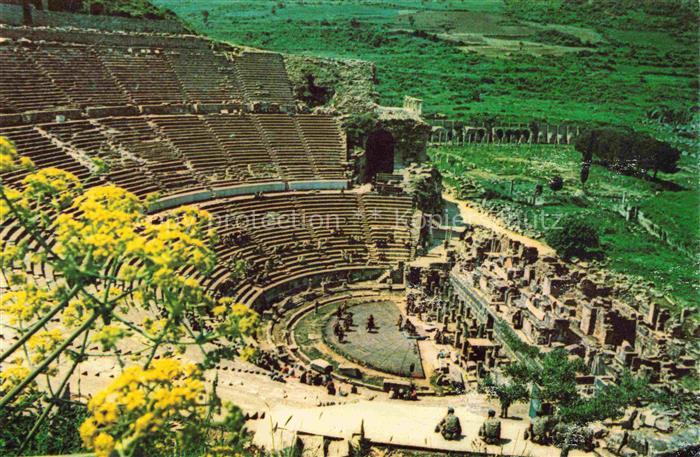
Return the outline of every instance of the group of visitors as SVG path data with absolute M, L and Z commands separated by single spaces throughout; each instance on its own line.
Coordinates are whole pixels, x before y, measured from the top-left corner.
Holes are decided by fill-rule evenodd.
M 334 322 L 332 327 L 333 333 L 340 343 L 344 343 L 346 333 L 350 332 L 355 324 L 354 321 L 354 313 L 348 310 L 348 307 L 346 303 L 340 303 L 334 314 Z M 377 331 L 379 327 L 377 325 L 374 317 L 371 313 L 367 319 L 365 324 L 365 328 L 368 333 L 373 333 Z M 316 314 L 318 311 L 318 305 L 314 304 Z
M 249 244 L 250 240 L 250 234 L 245 233 L 241 230 L 236 230 L 232 232 L 221 236 L 221 240 L 222 244 L 229 246 L 237 246 L 241 247 Z
M 446 415 L 438 424 L 435 428 L 435 432 L 441 434 L 445 440 L 454 441 L 462 439 L 462 429 L 460 420 L 456 415 L 453 407 L 448 407 L 448 411 Z M 496 445 L 501 444 L 501 421 L 495 418 L 496 411 L 490 409 L 488 412 L 488 417 L 481 426 L 478 433 L 479 436 L 485 444 Z
M 404 400 L 413 401 L 418 401 L 418 395 L 416 387 L 412 384 L 409 388 L 391 388 L 389 391 L 389 398 L 392 399 Z
M 417 335 L 417 327 L 412 323 L 408 317 L 404 319 L 402 315 L 400 315 L 397 322 L 397 326 L 399 331 L 404 331 L 411 335 Z

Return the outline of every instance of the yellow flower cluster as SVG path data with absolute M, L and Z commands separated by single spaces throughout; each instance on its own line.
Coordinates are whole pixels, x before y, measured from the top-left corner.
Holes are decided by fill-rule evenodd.
M 15 325 L 24 324 L 31 321 L 37 317 L 50 310 L 58 304 L 52 292 L 38 287 L 35 283 L 25 282 L 20 289 L 9 291 L 4 291 L 0 296 L 0 314 L 8 318 L 10 324 Z
M 0 296 L 0 314 L 8 316 L 7 325 L 20 335 L 51 310 L 58 310 L 50 324 L 33 334 L 18 352 L 22 356 L 3 366 L 0 376 L 0 392 L 8 392 L 31 373 L 33 365 L 54 354 L 65 337 L 91 318 L 90 342 L 99 344 L 105 352 L 115 351 L 123 337 L 142 338 L 147 346 L 167 347 L 159 354 L 172 354 L 173 349 L 184 351 L 188 344 L 200 344 L 224 336 L 229 338 L 252 335 L 260 317 L 250 308 L 227 299 L 216 302 L 196 278 L 206 276 L 215 265 L 215 258 L 206 240 L 215 239 L 209 214 L 194 207 L 178 208 L 159 220 L 146 216 L 146 205 L 133 194 L 116 186 L 106 186 L 83 189 L 75 175 L 51 167 L 25 176 L 20 191 L 0 185 L 0 220 L 13 212 L 28 235 L 15 244 L 3 240 L 0 257 L 8 288 Z M 148 368 L 131 367 L 89 402 L 90 417 L 81 425 L 80 433 L 85 445 L 99 457 L 106 457 L 114 452 L 130 454 L 136 449 L 180 449 L 184 440 L 206 430 L 212 406 L 219 403 L 207 400 L 203 374 L 194 366 L 166 358 L 154 361 Z M 13 144 L 0 136 L 0 171 L 30 166 L 32 162 L 19 157 Z M 24 264 L 26 260 L 51 267 L 54 280 L 36 283 Z M 219 325 L 191 325 L 198 316 L 205 318 L 212 315 Z M 56 376 L 56 358 L 47 371 L 50 377 Z M 255 357 L 255 348 L 243 350 L 242 357 Z M 134 350 L 130 358 L 143 357 L 144 351 Z
M 122 338 L 131 334 L 128 330 L 115 324 L 111 324 L 109 325 L 105 325 L 100 328 L 97 333 L 92 336 L 92 341 L 100 345 L 103 351 L 108 351 L 116 348 L 116 343 Z
M 75 196 L 82 188 L 81 184 L 77 177 L 71 173 L 57 168 L 44 168 L 27 176 L 23 181 L 25 188 L 23 193 L 25 197 L 31 199 L 40 204 L 46 203 L 56 210 L 60 210 L 64 209 L 71 204 Z
M 63 334 L 60 329 L 56 328 L 48 330 L 41 330 L 34 334 L 28 341 L 28 346 L 32 353 L 32 363 L 38 363 L 48 354 L 63 342 Z
M 110 257 L 115 258 L 126 251 L 126 246 L 139 236 L 136 231 L 142 209 L 136 196 L 120 188 L 113 186 L 91 188 L 73 202 L 73 211 L 67 212 L 58 216 L 56 226 L 57 245 L 54 249 L 58 255 L 83 260 L 88 258 L 92 268 L 102 264 Z
M 230 297 L 224 297 L 219 300 L 219 304 L 210 310 L 215 316 L 224 318 L 219 327 L 219 331 L 224 335 L 239 335 L 248 336 L 253 334 L 257 326 L 259 320 L 259 316 L 255 311 L 243 304 L 238 303 L 234 303 Z
M 18 205 L 23 196 L 22 193 L 14 189 L 0 186 L 0 189 L 4 192 L 5 196 L 13 205 Z M 10 206 L 3 198 L 0 202 L 0 221 L 4 221 L 5 218 L 9 215 L 11 211 Z
M 16 357 L 8 363 L 3 365 L 2 370 L 0 370 L 0 396 L 3 396 L 9 392 L 29 375 L 31 370 L 22 358 Z M 21 394 L 15 401 L 20 402 L 25 398 L 29 397 L 31 393 L 36 390 L 36 383 L 32 382 L 29 386 L 24 389 Z
M 184 302 L 202 300 L 204 292 L 196 281 L 177 273 L 183 268 L 190 267 L 201 272 L 209 271 L 214 265 L 213 253 L 202 239 L 210 217 L 206 212 L 193 208 L 183 208 L 173 213 L 173 217 L 159 223 L 148 222 L 144 214 L 144 207 L 135 195 L 116 186 L 104 186 L 90 189 L 74 201 L 71 211 L 59 215 L 56 222 L 56 241 L 55 252 L 62 257 L 75 259 L 84 269 L 95 270 L 110 259 L 120 261 L 123 266 L 119 272 L 119 278 L 124 281 L 149 280 L 151 286 L 164 290 L 174 290 L 187 295 L 179 298 Z M 132 259 L 139 262 L 128 262 Z
M 152 445 L 158 442 L 170 442 L 178 439 L 174 424 L 195 424 L 204 419 L 207 411 L 206 393 L 201 372 L 193 365 L 185 365 L 174 359 L 155 360 L 150 368 L 129 367 L 106 389 L 98 393 L 88 404 L 88 410 L 92 415 L 80 426 L 80 435 L 86 447 L 95 451 L 97 457 L 108 457 L 113 450 L 128 452 L 139 446 L 142 442 L 147 441 Z
M 20 157 L 17 152 L 14 144 L 8 139 L 6 137 L 0 136 L 0 172 L 4 172 L 11 171 L 22 168 L 33 168 L 34 164 L 28 157 Z

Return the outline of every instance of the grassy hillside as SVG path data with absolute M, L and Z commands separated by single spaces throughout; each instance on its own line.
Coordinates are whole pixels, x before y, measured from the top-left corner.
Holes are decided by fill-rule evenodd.
M 485 208 L 499 213 L 511 225 L 532 236 L 540 238 L 564 215 L 575 214 L 586 218 L 598 228 L 606 255 L 607 267 L 614 271 L 638 276 L 676 299 L 680 307 L 696 304 L 700 286 L 700 271 L 697 267 L 697 258 L 683 251 L 697 252 L 700 241 L 698 226 L 700 215 L 696 189 L 676 192 L 666 192 L 656 183 L 618 174 L 599 166 L 593 166 L 584 192 L 579 180 L 580 154 L 567 146 L 519 145 L 474 145 L 462 147 L 444 147 L 431 149 L 430 155 L 438 167 L 443 170 L 447 183 L 458 189 L 463 197 L 479 203 Z M 669 241 L 684 248 L 678 249 L 654 237 L 636 224 L 627 222 L 616 210 L 623 196 L 627 202 L 638 205 L 647 216 L 671 232 L 674 238 Z M 683 159 L 684 170 L 675 177 L 677 181 L 694 180 L 698 173 L 696 160 Z M 564 179 L 564 188 L 555 192 L 546 185 L 555 175 Z M 544 186 L 543 195 L 532 205 L 533 193 L 537 184 Z
M 642 14 L 641 28 L 631 29 L 629 23 L 621 20 L 596 28 L 587 20 L 586 10 L 567 7 L 565 16 L 553 6 L 563 2 L 497 1 L 440 1 L 396 0 L 390 2 L 363 0 L 299 0 L 295 1 L 241 0 L 156 0 L 156 4 L 170 8 L 200 31 L 218 38 L 279 51 L 316 55 L 365 59 L 376 62 L 382 103 L 392 105 L 400 104 L 405 94 L 424 98 L 426 111 L 461 119 L 496 117 L 517 120 L 573 121 L 580 123 L 595 121 L 635 125 L 646 120 L 649 111 L 661 105 L 687 111 L 696 99 L 697 83 L 695 72 L 697 54 L 693 29 L 662 28 L 669 21 L 662 17 Z M 561 16 L 561 22 L 541 20 Z

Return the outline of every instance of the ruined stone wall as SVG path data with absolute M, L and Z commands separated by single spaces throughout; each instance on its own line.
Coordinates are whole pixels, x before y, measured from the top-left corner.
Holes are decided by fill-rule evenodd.
M 340 60 L 294 55 L 285 55 L 285 64 L 296 95 L 306 95 L 313 99 L 313 91 L 319 92 L 319 97 L 310 104 L 309 108 L 316 108 L 323 107 L 335 110 L 343 114 L 364 113 L 374 110 L 379 98 L 376 88 L 376 69 L 373 63 L 359 60 Z
M 408 167 L 404 173 L 404 190 L 413 196 L 418 208 L 425 213 L 431 215 L 441 215 L 444 209 L 444 202 L 442 196 L 443 189 L 442 180 L 442 176 L 436 168 L 418 167 Z
M 497 125 L 493 126 L 483 125 L 468 125 L 460 121 L 434 119 L 429 121 L 433 128 L 430 140 L 431 144 L 447 144 L 451 145 L 474 144 L 504 144 L 515 143 L 522 144 L 526 143 L 549 144 L 572 144 L 580 133 L 580 127 L 562 125 L 540 124 L 536 126 L 512 125 Z
M 394 163 L 395 170 L 403 169 L 413 163 L 420 164 L 427 161 L 427 146 L 431 131 L 431 127 L 419 117 L 415 116 L 400 108 L 390 108 L 378 107 L 379 119 L 377 127 L 385 130 L 392 134 L 396 142 L 395 146 Z
M 400 107 L 394 108 L 378 106 L 379 96 L 376 90 L 376 69 L 374 63 L 356 60 L 342 60 L 293 55 L 285 55 L 285 65 L 293 86 L 296 98 L 306 105 L 307 109 L 335 112 L 345 117 L 360 114 L 375 113 L 378 121 L 363 133 L 364 141 L 358 141 L 361 145 L 373 131 L 384 129 L 393 135 L 395 141 L 394 168 L 398 170 L 406 167 L 412 163 L 420 164 L 427 160 L 427 146 L 431 132 L 431 126 L 424 122 L 417 113 Z

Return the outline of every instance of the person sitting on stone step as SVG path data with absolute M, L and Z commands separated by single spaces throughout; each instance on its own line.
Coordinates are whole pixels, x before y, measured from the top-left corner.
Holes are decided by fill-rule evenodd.
M 448 411 L 447 414 L 435 428 L 435 432 L 441 434 L 445 440 L 460 440 L 462 436 L 462 430 L 460 420 L 456 415 L 453 407 L 448 407 Z
M 501 421 L 495 418 L 496 413 L 493 409 L 489 409 L 488 414 L 488 418 L 482 425 L 479 431 L 479 435 L 485 443 L 490 444 L 499 444 L 501 437 Z

